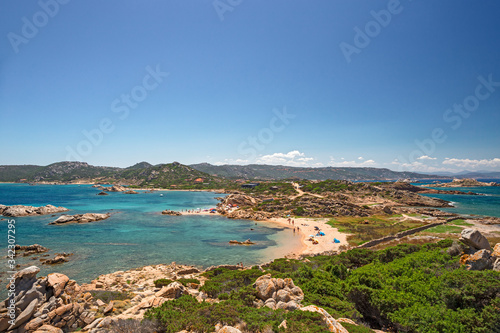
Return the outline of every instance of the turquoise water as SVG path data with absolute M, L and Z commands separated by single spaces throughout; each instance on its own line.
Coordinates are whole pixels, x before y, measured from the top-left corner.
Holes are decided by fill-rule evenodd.
M 257 264 L 270 260 L 278 254 L 278 247 L 286 241 L 287 246 L 292 247 L 300 244 L 300 237 L 294 237 L 290 230 L 277 227 L 269 223 L 240 220 L 234 220 L 216 216 L 167 216 L 160 213 L 164 209 L 178 210 L 215 207 L 217 201 L 214 197 L 223 195 L 207 192 L 168 191 L 130 195 L 110 192 L 109 196 L 97 196 L 98 190 L 88 185 L 41 185 L 31 186 L 24 184 L 0 184 L 0 204 L 11 205 L 18 204 L 38 206 L 49 204 L 69 208 L 69 212 L 62 214 L 101 213 L 111 212 L 112 216 L 106 220 L 87 224 L 47 225 L 58 217 L 48 216 L 16 217 L 16 243 L 22 245 L 39 244 L 49 248 L 51 254 L 59 252 L 70 252 L 74 254 L 68 263 L 49 267 L 32 260 L 18 256 L 16 260 L 24 266 L 35 264 L 42 269 L 41 275 L 57 271 L 65 274 L 79 282 L 88 282 L 99 275 L 154 264 L 175 262 L 205 267 L 222 264 L 235 264 L 241 262 L 245 265 Z M 0 225 L 2 236 L 2 249 L 7 255 L 7 217 Z M 244 240 L 249 238 L 258 244 L 251 246 L 232 246 L 227 243 L 231 239 Z M 4 281 L 5 275 L 0 277 Z
M 484 194 L 479 196 L 467 195 L 437 194 L 424 194 L 427 196 L 434 197 L 453 202 L 454 207 L 444 208 L 441 210 L 467 215 L 475 215 L 500 217 L 500 187 L 472 187 L 450 188 L 444 188 L 440 187 L 434 189 L 445 190 L 459 190 L 465 192 L 471 191 L 472 192 Z M 500 182 L 498 179 L 479 179 L 480 181 L 487 182 Z M 414 185 L 421 185 L 424 183 L 418 183 Z M 443 181 L 444 182 L 449 182 L 449 180 Z

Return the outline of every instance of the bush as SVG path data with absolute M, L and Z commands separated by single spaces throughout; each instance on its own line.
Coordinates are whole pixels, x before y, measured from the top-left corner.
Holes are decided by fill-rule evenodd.
M 156 288 L 160 288 L 164 286 L 168 286 L 171 283 L 175 281 L 168 279 L 159 279 L 154 281 L 154 284 Z
M 160 325 L 156 321 L 146 320 L 141 321 L 132 319 L 126 319 L 128 320 L 121 319 L 116 320 L 118 321 L 113 321 L 110 326 L 108 330 L 112 333 L 134 333 L 138 332 L 145 333 L 154 333 L 160 331 Z

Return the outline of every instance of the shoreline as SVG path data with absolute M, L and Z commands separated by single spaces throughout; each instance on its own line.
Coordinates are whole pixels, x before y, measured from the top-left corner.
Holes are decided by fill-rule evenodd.
M 341 246 L 348 246 L 347 237 L 349 234 L 339 232 L 338 229 L 327 224 L 330 218 L 290 218 L 294 221 L 294 225 L 289 223 L 287 218 L 273 218 L 265 220 L 250 220 L 256 222 L 271 223 L 277 226 L 286 228 L 292 230 L 297 227 L 299 228 L 296 232 L 301 238 L 299 242 L 300 246 L 296 246 L 283 251 L 283 244 L 274 250 L 283 255 L 273 256 L 275 259 L 283 257 L 297 259 L 303 255 L 313 255 L 331 251 L 338 251 Z M 218 213 L 211 213 L 203 210 L 199 212 L 181 212 L 182 215 L 224 216 Z M 318 241 L 318 245 L 309 240 L 311 235 L 316 235 L 315 225 L 326 235 L 313 237 Z M 341 243 L 334 243 L 334 238 L 338 239 Z

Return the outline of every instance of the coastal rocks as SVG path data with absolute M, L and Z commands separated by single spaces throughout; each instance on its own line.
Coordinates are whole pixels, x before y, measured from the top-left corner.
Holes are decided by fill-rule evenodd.
M 481 182 L 471 178 L 465 178 L 463 179 L 453 179 L 453 181 L 448 183 L 442 183 L 426 185 L 426 186 L 433 187 L 473 187 L 494 186 L 500 186 L 500 183 L 490 182 Z
M 129 191 L 125 191 L 122 193 L 127 194 L 138 194 L 140 193 L 132 190 L 127 190 Z
M 491 250 L 491 247 L 487 239 L 476 229 L 464 229 L 461 233 L 461 237 L 460 239 L 463 243 L 476 249 L 484 249 Z
M 309 306 L 301 308 L 299 309 L 302 311 L 316 312 L 321 314 L 326 325 L 327 325 L 328 329 L 330 332 L 339 333 L 349 333 L 345 328 L 330 315 L 327 311 L 322 308 L 318 307 L 314 305 L 309 305 Z
M 218 333 L 243 333 L 240 330 L 234 327 L 230 326 L 225 326 L 220 329 L 221 330 L 215 331 Z
M 87 214 L 67 215 L 63 215 L 54 221 L 49 223 L 50 225 L 54 225 L 73 223 L 87 223 L 99 221 L 109 218 L 112 215 L 108 213 L 104 214 L 92 213 L 85 213 Z
M 180 216 L 183 214 L 181 213 L 176 211 L 165 209 L 167 210 L 162 211 L 161 214 L 163 215 Z
M 293 281 L 289 278 L 284 279 L 276 278 L 271 278 L 271 274 L 266 274 L 257 279 L 253 286 L 257 291 L 257 298 L 266 306 L 272 309 L 277 309 L 294 310 L 300 307 L 300 303 L 304 297 L 303 291 L 298 287 L 294 285 Z
M 47 252 L 49 251 L 49 249 L 38 244 L 32 244 L 34 245 L 24 246 L 16 245 L 15 248 L 15 252 L 23 252 L 23 256 L 28 256 L 33 254 L 37 254 Z
M 96 195 L 105 196 L 109 195 L 109 194 L 103 191 L 99 193 Z
M 68 211 L 68 209 L 63 207 L 56 207 L 49 204 L 49 205 L 38 207 L 29 206 L 17 205 L 10 206 L 0 205 L 0 215 L 11 217 L 17 217 L 38 215 L 42 215 L 53 214 Z
M 186 289 L 183 285 L 178 282 L 173 282 L 166 286 L 162 287 L 162 289 L 155 294 L 156 297 L 160 297 L 170 299 L 176 299 L 180 297 L 185 294 L 189 294 L 188 293 Z
M 125 187 L 120 185 L 114 185 L 110 187 L 104 187 L 104 189 L 103 190 L 107 192 L 123 192 L 129 190 Z
M 69 261 L 65 258 L 70 255 L 57 255 L 53 258 L 47 259 L 40 259 L 43 265 L 50 265 L 61 264 Z
M 229 243 L 229 244 L 238 245 L 252 245 L 256 244 L 249 239 L 246 240 L 242 242 L 234 240 L 230 240 Z
M 73 331 L 80 327 L 86 326 L 88 321 L 94 320 L 95 315 L 90 312 L 77 302 L 80 289 L 76 282 L 69 279 L 66 275 L 57 273 L 49 274 L 48 277 L 36 279 L 36 274 L 40 271 L 38 267 L 31 266 L 16 273 L 14 277 L 15 292 L 14 295 L 14 305 L 13 309 L 7 309 L 7 305 L 11 303 L 8 298 L 5 302 L 0 303 L 0 331 L 5 331 L 10 332 L 16 329 L 20 329 L 20 332 L 52 332 Z M 9 323 L 9 310 L 15 315 L 15 321 Z

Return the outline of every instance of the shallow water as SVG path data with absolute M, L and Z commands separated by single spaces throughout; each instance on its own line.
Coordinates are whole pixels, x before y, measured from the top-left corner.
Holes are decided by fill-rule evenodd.
M 175 262 L 205 267 L 222 264 L 235 264 L 241 262 L 245 265 L 259 264 L 284 254 L 277 247 L 296 248 L 300 246 L 300 237 L 294 237 L 291 231 L 269 223 L 229 219 L 218 216 L 206 216 L 196 215 L 174 216 L 160 215 L 161 211 L 168 208 L 174 210 L 205 208 L 215 207 L 217 200 L 213 199 L 222 195 L 209 192 L 195 192 L 169 191 L 131 195 L 109 192 L 109 196 L 97 196 L 98 190 L 88 185 L 52 185 L 0 184 L 0 204 L 11 205 L 18 204 L 38 206 L 49 204 L 69 208 L 69 212 L 62 214 L 101 213 L 111 212 L 112 216 L 106 220 L 87 224 L 47 225 L 58 217 L 49 215 L 16 218 L 16 243 L 22 245 L 39 244 L 49 248 L 51 254 L 59 252 L 70 252 L 74 254 L 68 263 L 54 266 L 45 266 L 36 261 L 18 256 L 15 260 L 24 266 L 35 264 L 42 269 L 40 276 L 53 272 L 61 272 L 80 283 L 88 282 L 100 275 L 147 265 Z M 2 236 L 2 247 L 7 255 L 7 217 L 0 225 Z M 252 246 L 237 246 L 228 244 L 229 239 L 244 240 L 249 238 L 257 244 Z M 1 265 L 6 268 L 5 257 Z M 0 277 L 5 282 L 5 274 Z

